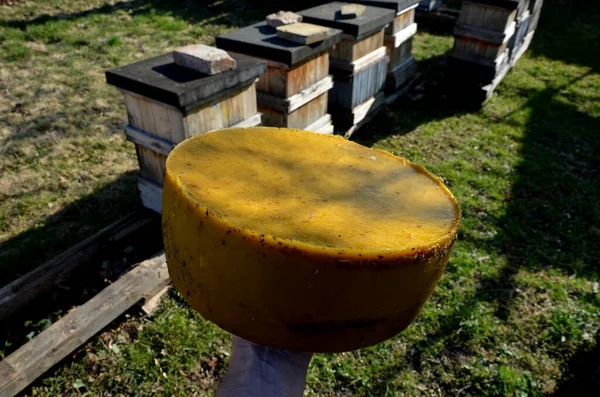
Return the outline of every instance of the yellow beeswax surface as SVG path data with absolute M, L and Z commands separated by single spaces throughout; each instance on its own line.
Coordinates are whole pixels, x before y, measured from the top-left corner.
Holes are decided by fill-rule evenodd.
M 189 200 L 220 216 L 228 222 L 255 232 L 314 246 L 358 250 L 403 250 L 432 244 L 455 231 L 460 219 L 460 211 L 456 200 L 437 178 L 421 167 L 382 151 L 365 147 L 336 136 L 323 135 L 305 131 L 258 127 L 254 128 L 221 130 L 197 136 L 178 145 L 171 153 L 165 170 L 180 183 Z

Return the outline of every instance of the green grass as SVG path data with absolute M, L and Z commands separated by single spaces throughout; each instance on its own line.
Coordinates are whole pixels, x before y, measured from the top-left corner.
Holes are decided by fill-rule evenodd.
M 461 203 L 464 218 L 457 244 L 444 278 L 414 324 L 398 337 L 368 349 L 336 355 L 316 355 L 311 364 L 307 385 L 307 395 L 421 396 L 454 395 L 489 396 L 595 395 L 598 389 L 600 302 L 599 289 L 600 225 L 600 41 L 600 9 L 588 1 L 547 0 L 532 48 L 499 87 L 490 102 L 480 111 L 468 111 L 456 101 L 446 97 L 441 82 L 444 77 L 444 56 L 452 47 L 452 38 L 420 32 L 413 49 L 426 83 L 412 96 L 388 107 L 356 137 L 359 142 L 387 150 L 423 165 L 442 177 Z M 269 11 L 240 1 L 226 1 L 200 7 L 191 2 L 128 2 L 105 5 L 101 2 L 68 0 L 59 2 L 26 2 L 0 7 L 0 92 L 0 207 L 0 285 L 25 272 L 138 206 L 133 171 L 137 166 L 133 149 L 122 137 L 121 127 L 126 118 L 119 94 L 104 83 L 104 70 L 155 55 L 186 43 L 211 43 L 216 34 L 258 20 Z M 212 394 L 226 370 L 230 340 L 226 333 L 203 320 L 174 293 L 153 318 L 143 318 L 134 309 L 27 390 L 27 395 L 198 395 Z M 60 315 L 29 317 L 31 323 L 8 326 L 0 346 L 5 355 Z M 9 334 L 16 327 L 23 328 L 21 340 Z

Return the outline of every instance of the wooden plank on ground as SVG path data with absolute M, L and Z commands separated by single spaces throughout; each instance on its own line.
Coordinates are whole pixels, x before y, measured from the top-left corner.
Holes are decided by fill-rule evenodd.
M 161 290 L 157 293 L 152 296 L 145 298 L 145 302 L 142 306 L 142 309 L 147 316 L 151 316 L 160 306 L 161 303 L 170 291 L 172 287 L 170 284 Z
M 107 243 L 118 241 L 134 233 L 150 223 L 153 218 L 149 213 L 139 212 L 120 219 L 64 252 L 16 280 L 0 289 L 0 320 L 7 318 L 49 290 L 59 282 L 65 279 L 71 271 L 80 265 L 88 261 L 99 252 Z
M 0 364 L 1 371 L 3 375 L 0 379 L 0 396 L 13 396 L 19 393 L 49 369 L 55 365 L 122 314 L 145 297 L 151 297 L 170 283 L 164 252 L 141 263 L 87 302 L 74 310 L 49 327 L 32 340 L 7 357 Z

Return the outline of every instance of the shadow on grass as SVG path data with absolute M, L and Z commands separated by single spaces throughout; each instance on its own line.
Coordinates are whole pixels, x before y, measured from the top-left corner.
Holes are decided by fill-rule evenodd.
M 558 386 L 553 396 L 558 397 L 587 396 L 596 396 L 600 395 L 600 332 L 595 337 L 596 342 L 595 347 L 587 351 L 579 351 L 569 360 L 566 370 L 567 375 Z
M 129 213 L 140 209 L 138 194 L 136 185 L 135 172 L 129 172 L 122 175 L 110 183 L 101 187 L 91 194 L 69 204 L 62 210 L 39 222 L 38 225 L 3 242 L 0 246 L 0 286 L 4 285 L 35 268 L 58 254 L 88 237 L 104 227 Z
M 569 93 L 564 92 L 569 86 L 587 78 L 600 70 L 599 46 L 600 32 L 596 27 L 600 22 L 599 5 L 581 1 L 579 6 L 563 0 L 546 0 L 540 24 L 532 45 L 531 54 L 592 68 L 565 86 L 533 90 L 522 90 L 520 97 L 530 98 L 523 107 L 530 110 L 520 156 L 523 160 L 518 166 L 518 175 L 506 204 L 506 213 L 500 218 L 483 217 L 480 221 L 496 224 L 502 231 L 491 239 L 472 241 L 476 246 L 505 258 L 507 263 L 494 274 L 481 280 L 474 293 L 464 299 L 463 304 L 439 321 L 439 326 L 410 348 L 408 362 L 418 371 L 425 355 L 435 349 L 438 356 L 459 357 L 466 353 L 467 344 L 473 336 L 466 332 L 458 332 L 465 320 L 476 319 L 480 302 L 492 303 L 497 320 L 508 323 L 510 311 L 514 308 L 517 291 L 516 276 L 521 269 L 531 273 L 555 268 L 559 273 L 596 281 L 600 279 L 600 269 L 596 261 L 600 254 L 600 230 L 598 226 L 600 211 L 600 119 L 576 108 Z M 453 114 L 448 101 L 434 94 L 430 100 L 426 88 L 425 99 L 418 102 L 403 101 L 391 106 L 386 114 L 378 116 L 367 130 L 376 137 L 359 137 L 362 143 L 371 144 L 384 136 L 377 129 L 389 129 L 393 125 L 392 134 L 406 134 L 422 123 L 447 117 Z M 596 395 L 600 392 L 600 345 L 596 334 L 596 345 L 590 344 L 573 353 L 562 373 L 564 381 L 558 384 L 555 396 Z M 372 395 L 384 395 L 388 383 L 404 368 L 393 366 L 378 376 L 382 388 L 372 390 Z M 440 67 L 436 73 L 435 61 L 430 65 L 434 69 L 426 84 L 431 84 L 431 76 L 443 76 L 443 60 L 437 60 Z M 463 209 L 466 216 L 475 216 L 475 209 Z M 594 299 L 592 293 L 579 298 Z M 454 114 L 466 111 L 457 108 Z M 549 344 L 561 343 L 550 339 Z
M 60 13 L 52 15 L 43 14 L 28 20 L 23 19 L 8 21 L 0 21 L 0 26 L 25 30 L 28 26 L 41 25 L 51 22 L 66 20 L 72 21 L 94 15 L 112 14 L 120 10 L 127 11 L 131 16 L 154 13 L 170 15 L 176 18 L 185 20 L 192 24 L 198 24 L 207 23 L 224 25 L 230 27 L 240 27 L 261 20 L 270 13 L 278 11 L 283 8 L 297 10 L 308 8 L 323 3 L 316 0 L 308 0 L 301 3 L 290 4 L 285 6 L 276 2 L 265 0 L 246 1 L 242 0 L 226 0 L 222 1 L 206 0 L 181 0 L 177 1 L 159 0 L 135 0 L 119 2 L 72 13 Z
M 600 58 L 598 54 L 598 43 L 600 43 L 600 2 L 585 0 L 545 0 L 538 26 L 529 51 L 531 55 L 537 55 L 578 65 L 591 67 L 593 72 L 600 73 Z
M 117 11 L 122 10 L 129 12 L 131 16 L 154 12 L 158 14 L 167 14 L 187 21 L 194 24 L 203 22 L 210 18 L 210 24 L 221 24 L 227 26 L 237 26 L 241 22 L 262 19 L 268 9 L 275 9 L 274 5 L 270 5 L 265 1 L 258 1 L 251 5 L 247 1 L 235 0 L 216 1 L 204 0 L 197 1 L 187 0 L 178 1 L 156 0 L 136 0 L 119 2 L 72 13 L 61 13 L 53 15 L 43 14 L 29 20 L 17 20 L 0 22 L 0 26 L 22 29 L 35 25 L 42 25 L 50 22 L 66 20 L 72 21 L 93 15 L 112 14 Z
M 73 202 L 59 212 L 42 221 L 43 226 L 26 231 L 2 243 L 0 254 L 1 279 L 3 285 L 22 275 L 88 237 L 107 225 L 128 214 L 137 211 L 148 211 L 141 208 L 135 184 L 135 172 L 130 172 L 123 175 L 89 195 Z M 31 332 L 36 333 L 52 323 L 71 308 L 85 302 L 130 268 L 134 264 L 159 251 L 162 247 L 162 235 L 160 231 L 160 218 L 157 214 L 154 220 L 140 231 L 117 242 L 109 244 L 91 260 L 73 271 L 64 282 L 60 283 L 42 297 L 0 324 L 0 356 L 8 354 L 31 337 Z
M 597 264 L 600 248 L 597 242 L 600 238 L 598 202 L 600 202 L 600 132 L 600 120 L 580 111 L 556 97 L 564 87 L 525 92 L 521 95 L 530 98 L 524 107 L 531 109 L 521 153 L 522 161 L 518 167 L 519 177 L 513 186 L 505 215 L 498 219 L 482 219 L 500 226 L 501 231 L 494 239 L 471 241 L 487 252 L 494 252 L 506 259 L 506 264 L 496 273 L 481 280 L 474 293 L 466 298 L 461 305 L 439 321 L 439 326 L 410 348 L 408 360 L 416 370 L 420 369 L 423 356 L 440 344 L 445 347 L 436 350 L 439 356 L 457 357 L 464 354 L 468 341 L 473 337 L 467 332 L 458 332 L 465 320 L 476 319 L 480 302 L 492 303 L 497 319 L 507 323 L 517 290 L 515 276 L 522 269 L 532 272 L 557 268 L 562 274 L 575 275 L 594 281 L 600 279 L 600 269 Z M 598 371 L 598 346 L 591 352 L 576 352 L 566 371 L 567 381 L 559 387 L 560 395 L 576 395 L 568 392 L 581 389 L 578 383 L 598 382 L 590 376 Z M 393 379 L 402 368 L 392 367 L 380 376 L 382 389 L 373 391 L 384 393 L 387 381 Z M 596 364 L 592 369 L 578 362 L 582 356 Z M 464 216 L 476 216 L 474 210 L 463 208 Z M 594 299 L 591 294 L 580 299 Z M 462 234 L 458 239 L 467 240 Z M 584 79 L 586 74 L 576 80 Z
M 367 146 L 371 146 L 378 141 L 392 135 L 404 135 L 410 133 L 422 124 L 470 112 L 474 106 L 467 106 L 465 102 L 452 100 L 446 80 L 446 67 L 447 53 L 416 62 L 419 76 L 409 94 L 386 106 L 368 123 L 362 127 L 352 136 L 352 140 Z

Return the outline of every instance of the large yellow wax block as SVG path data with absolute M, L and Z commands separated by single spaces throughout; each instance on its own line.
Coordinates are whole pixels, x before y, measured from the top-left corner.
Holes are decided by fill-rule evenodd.
M 351 350 L 378 343 L 400 332 L 411 323 L 433 291 L 445 269 L 460 221 L 460 210 L 454 197 L 441 181 L 421 167 L 383 151 L 367 148 L 339 137 L 294 130 L 258 127 L 215 131 L 184 141 L 173 150 L 167 159 L 163 201 L 163 227 L 168 267 L 173 283 L 193 308 L 225 330 L 260 344 L 298 351 L 332 352 Z

